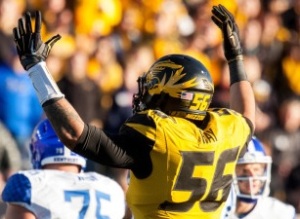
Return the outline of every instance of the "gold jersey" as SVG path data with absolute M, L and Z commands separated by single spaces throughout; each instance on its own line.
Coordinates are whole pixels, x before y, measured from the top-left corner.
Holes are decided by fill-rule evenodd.
M 229 193 L 237 160 L 242 154 L 251 136 L 252 132 L 251 124 L 241 115 L 229 109 L 210 109 L 205 119 L 201 125 L 197 125 L 185 119 L 168 116 L 160 111 L 150 110 L 141 113 L 126 122 L 121 131 L 127 134 L 138 135 L 135 146 L 144 147 L 148 146 L 150 141 L 153 143 L 150 151 L 150 160 L 146 159 L 142 162 L 151 162 L 149 174 L 142 176 L 135 173 L 134 169 L 131 169 L 130 183 L 127 195 L 127 201 L 136 219 L 180 218 L 215 219 L 220 217 L 222 209 Z

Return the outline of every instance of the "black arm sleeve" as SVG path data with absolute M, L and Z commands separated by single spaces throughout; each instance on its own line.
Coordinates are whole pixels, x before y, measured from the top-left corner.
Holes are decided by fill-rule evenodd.
M 85 124 L 83 132 L 76 146 L 73 151 L 89 159 L 101 164 L 113 167 L 126 168 L 130 169 L 134 162 L 133 158 L 126 153 L 125 147 L 122 148 L 122 145 L 118 145 L 114 143 L 114 141 L 110 138 L 99 128 Z
M 114 135 L 110 135 L 99 128 L 86 124 L 77 145 L 75 147 L 73 151 L 89 159 L 101 164 L 113 167 L 131 169 L 137 178 L 144 178 L 150 175 L 152 170 L 152 162 L 150 154 L 155 144 L 155 137 L 149 138 L 145 133 L 156 130 L 156 125 L 153 119 L 145 113 L 140 113 L 130 118 L 121 126 L 118 134 Z M 141 131 L 141 125 L 143 128 Z

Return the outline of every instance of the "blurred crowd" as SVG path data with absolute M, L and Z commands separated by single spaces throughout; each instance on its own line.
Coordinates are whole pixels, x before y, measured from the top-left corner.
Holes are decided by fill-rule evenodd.
M 229 99 L 229 78 L 228 67 L 222 51 L 222 36 L 220 30 L 211 21 L 211 6 L 221 3 L 233 13 L 240 29 L 240 35 L 243 43 L 245 67 L 249 79 L 253 86 L 257 105 L 256 126 L 255 134 L 263 143 L 273 160 L 271 191 L 271 195 L 295 206 L 300 214 L 300 59 L 300 0 L 232 0 L 228 1 L 214 0 L 52 0 L 0 0 L 0 120 L 1 124 L 0 139 L 0 169 L 2 185 L 11 173 L 19 169 L 29 169 L 31 165 L 28 153 L 29 142 L 33 128 L 44 115 L 29 79 L 19 62 L 13 40 L 12 31 L 25 11 L 41 10 L 43 17 L 42 35 L 45 40 L 56 34 L 60 34 L 63 38 L 55 44 L 47 61 L 48 66 L 60 88 L 85 121 L 96 125 L 112 132 L 117 132 L 120 124 L 132 113 L 131 108 L 132 95 L 137 89 L 136 78 L 148 69 L 157 58 L 170 53 L 185 53 L 198 59 L 210 70 L 215 86 L 215 94 L 211 107 L 228 107 Z M 87 167 L 109 175 L 119 173 L 91 162 Z M 8 148 L 7 141 L 9 137 L 14 141 Z

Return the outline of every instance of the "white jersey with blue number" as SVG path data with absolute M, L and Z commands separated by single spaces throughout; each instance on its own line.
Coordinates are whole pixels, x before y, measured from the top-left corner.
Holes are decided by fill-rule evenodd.
M 296 219 L 296 215 L 295 208 L 292 206 L 272 197 L 264 197 L 258 198 L 257 202 L 255 206 L 248 214 L 239 216 L 235 214 L 236 198 L 232 189 L 231 191 L 225 206 L 223 210 L 223 214 L 222 219 Z
M 2 193 L 2 198 L 4 202 L 20 205 L 32 212 L 37 218 L 46 219 L 120 219 L 125 215 L 125 198 L 123 190 L 117 182 L 107 177 L 94 172 L 89 172 L 77 174 L 54 170 L 31 170 L 29 171 L 21 171 L 10 177 Z

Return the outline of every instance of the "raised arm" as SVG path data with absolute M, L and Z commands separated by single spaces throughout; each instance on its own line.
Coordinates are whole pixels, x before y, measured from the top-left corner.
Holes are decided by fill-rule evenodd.
M 66 100 L 53 79 L 46 65 L 45 61 L 51 50 L 53 45 L 61 38 L 58 34 L 45 42 L 42 41 L 40 32 L 41 28 L 41 14 L 38 10 L 35 14 L 35 29 L 32 28 L 31 17 L 29 13 L 26 13 L 24 17 L 19 19 L 18 27 L 14 28 L 13 31 L 14 38 L 20 60 L 22 65 L 28 72 L 40 102 L 48 118 L 49 119 L 62 142 L 72 150 L 75 146 L 82 132 L 84 127 L 84 123 L 78 114 L 68 101 Z
M 230 108 L 240 113 L 250 120 L 253 125 L 253 130 L 255 123 L 255 101 L 253 92 L 252 87 L 250 83 L 247 79 L 247 76 L 244 67 L 242 49 L 240 42 L 238 25 L 236 25 L 235 20 L 232 14 L 222 5 L 213 6 L 212 11 L 213 16 L 212 17 L 213 22 L 221 29 L 223 36 L 223 43 L 225 55 L 229 65 L 231 86 L 230 87 Z

